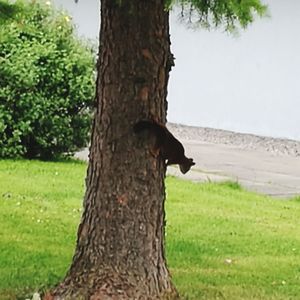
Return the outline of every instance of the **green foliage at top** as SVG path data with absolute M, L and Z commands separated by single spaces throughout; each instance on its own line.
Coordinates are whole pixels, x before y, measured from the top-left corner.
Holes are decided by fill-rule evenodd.
M 261 16 L 265 14 L 267 9 L 266 5 L 262 4 L 261 0 L 166 0 L 166 5 L 168 9 L 172 8 L 175 4 L 181 6 L 182 10 L 182 17 L 188 21 L 188 23 L 195 25 L 203 26 L 207 28 L 224 26 L 227 31 L 233 31 L 239 27 L 245 28 L 248 25 L 253 22 L 255 15 Z
M 18 0 L 12 4 L 9 0 L 0 0 L 1 13 L 0 18 L 0 157 L 14 157 L 18 156 L 37 157 L 48 159 L 65 152 L 72 152 L 87 144 L 91 120 L 91 115 L 90 111 L 93 104 L 95 75 L 94 71 L 95 57 L 92 46 L 76 38 L 74 27 L 69 16 L 62 12 L 56 11 L 48 5 L 33 1 Z

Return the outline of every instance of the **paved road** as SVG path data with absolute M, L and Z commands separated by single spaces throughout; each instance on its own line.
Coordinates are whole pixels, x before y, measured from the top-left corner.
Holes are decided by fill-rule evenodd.
M 252 150 L 248 150 L 222 144 L 207 143 L 191 140 L 182 140 L 186 150 L 186 156 L 194 158 L 196 165 L 187 174 L 182 175 L 177 167 L 169 167 L 167 173 L 190 180 L 201 181 L 221 181 L 230 180 L 237 181 L 243 186 L 249 190 L 281 198 L 288 198 L 296 195 L 300 195 L 300 157 L 285 156 L 283 155 L 279 156 L 266 151 Z M 87 149 L 75 155 L 82 159 L 87 159 Z
M 216 181 L 233 180 L 238 182 L 249 190 L 277 197 L 284 198 L 300 195 L 300 157 L 284 156 L 279 156 L 266 151 L 250 150 L 240 149 L 238 147 L 193 141 L 183 141 L 186 149 L 186 156 L 195 158 L 196 164 L 193 171 L 185 175 L 187 179 L 203 181 Z M 182 177 L 178 169 L 174 168 L 170 168 L 169 173 L 175 175 Z

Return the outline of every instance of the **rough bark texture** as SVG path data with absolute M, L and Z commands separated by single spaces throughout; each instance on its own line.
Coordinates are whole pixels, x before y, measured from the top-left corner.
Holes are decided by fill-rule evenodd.
M 144 118 L 154 118 L 162 123 L 166 122 L 166 96 L 169 71 L 173 62 L 170 50 L 168 14 L 164 9 L 163 0 L 102 0 L 101 9 L 100 53 L 98 66 L 97 95 L 97 106 L 94 120 L 84 203 L 84 211 L 79 229 L 76 249 L 72 264 L 63 282 L 50 293 L 56 299 L 177 299 L 178 295 L 171 282 L 164 255 L 164 211 L 165 189 L 164 185 L 165 169 L 164 162 L 152 156 L 149 150 L 151 142 L 146 136 L 135 136 L 132 127 L 137 121 Z

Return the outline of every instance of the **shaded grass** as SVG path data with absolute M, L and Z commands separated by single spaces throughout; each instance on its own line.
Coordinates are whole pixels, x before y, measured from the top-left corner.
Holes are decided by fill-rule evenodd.
M 197 184 L 170 177 L 167 181 L 167 253 L 168 263 L 175 283 L 183 297 L 190 299 L 300 299 L 300 204 L 299 197 L 289 201 L 280 201 L 244 191 L 237 183 L 230 182 L 219 184 Z M 86 164 L 74 161 L 62 162 L 18 161 L 2 160 L 0 167 L 0 299 L 21 299 L 37 290 L 42 290 L 57 283 L 64 275 L 70 263 L 73 254 L 77 227 L 80 219 L 86 169 Z

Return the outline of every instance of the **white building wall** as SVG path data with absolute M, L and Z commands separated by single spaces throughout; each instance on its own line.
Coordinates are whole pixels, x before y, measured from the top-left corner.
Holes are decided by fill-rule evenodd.
M 171 74 L 168 99 L 169 103 L 168 120 L 189 125 L 196 125 L 265 135 L 285 137 L 300 139 L 300 1 L 294 0 L 269 0 L 265 2 L 269 5 L 270 17 L 258 20 L 245 31 L 240 33 L 239 37 L 233 37 L 221 32 L 198 30 L 189 30 L 178 21 L 176 12 L 171 14 L 171 32 L 172 50 L 176 58 L 176 65 Z M 79 33 L 91 38 L 96 38 L 99 31 L 99 0 L 82 0 L 76 5 L 73 0 L 53 0 L 57 4 L 61 4 L 69 10 L 78 26 Z

